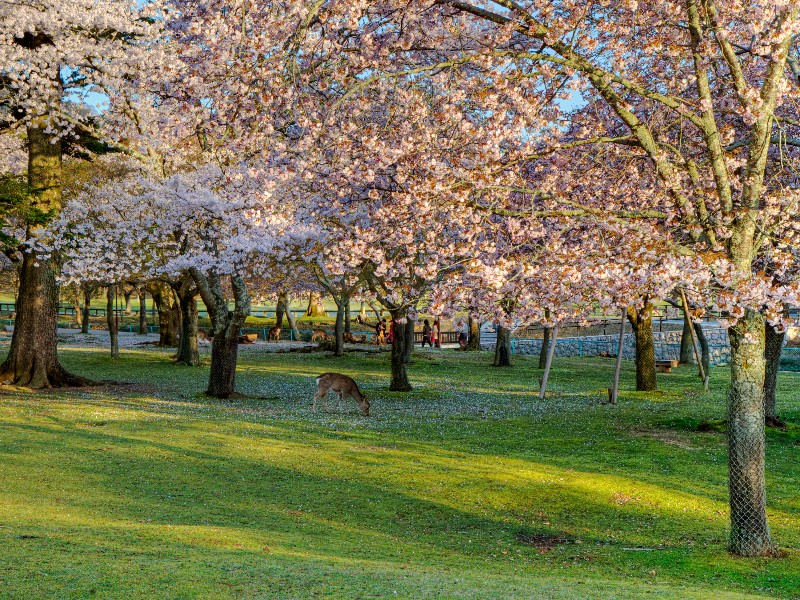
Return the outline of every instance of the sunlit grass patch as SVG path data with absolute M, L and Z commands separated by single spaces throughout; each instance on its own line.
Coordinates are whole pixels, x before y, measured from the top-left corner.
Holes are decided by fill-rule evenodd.
M 797 429 L 768 433 L 769 501 L 773 535 L 789 556 L 771 561 L 735 559 L 726 553 L 727 513 L 725 441 L 723 434 L 697 432 L 697 422 L 724 418 L 724 369 L 712 371 L 712 392 L 705 394 L 689 367 L 661 377 L 662 394 L 632 393 L 633 366 L 625 363 L 619 406 L 602 405 L 614 366 L 605 359 L 558 359 L 551 377 L 551 394 L 541 402 L 535 392 L 540 374 L 534 359 L 518 358 L 513 369 L 492 369 L 488 354 L 441 352 L 433 359 L 415 359 L 409 369 L 416 388 L 410 395 L 388 392 L 388 356 L 358 354 L 336 359 L 317 354 L 274 354 L 252 348 L 242 354 L 237 386 L 247 397 L 224 403 L 201 396 L 209 369 L 173 366 L 168 349 L 127 350 L 120 361 L 112 361 L 102 349 L 66 350 L 61 357 L 68 368 L 94 379 L 130 382 L 77 390 L 0 392 L 0 539 L 5 555 L 0 567 L 0 593 L 13 597 L 347 597 L 545 597 L 549 598 L 793 596 L 800 578 L 800 521 Z M 355 376 L 373 403 L 373 417 L 361 417 L 354 402 L 330 400 L 331 412 L 310 412 L 316 374 L 334 370 Z M 780 411 L 796 425 L 799 406 L 793 374 L 781 379 Z

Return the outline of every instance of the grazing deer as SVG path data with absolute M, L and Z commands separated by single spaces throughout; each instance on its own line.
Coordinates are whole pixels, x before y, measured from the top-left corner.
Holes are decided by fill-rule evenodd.
M 315 329 L 312 334 L 311 339 L 312 342 L 318 342 L 316 341 L 322 342 L 326 341 L 328 337 L 327 333 L 321 329 Z
M 314 401 L 312 405 L 312 410 L 316 409 L 316 401 L 321 399 L 327 411 L 326 395 L 331 391 L 339 394 L 341 402 L 347 395 L 354 399 L 359 405 L 364 416 L 369 416 L 369 412 L 370 404 L 367 400 L 366 396 L 362 393 L 354 380 L 348 376 L 336 373 L 324 373 L 316 378 L 318 389 L 314 397 Z
M 277 326 L 272 326 L 268 331 L 267 341 L 269 342 L 273 341 L 277 342 L 280 341 L 281 328 Z

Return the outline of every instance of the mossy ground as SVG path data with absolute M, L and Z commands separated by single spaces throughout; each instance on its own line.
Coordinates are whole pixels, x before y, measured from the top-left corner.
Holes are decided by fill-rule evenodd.
M 689 366 L 661 376 L 659 393 L 622 392 L 618 407 L 601 404 L 611 379 L 613 359 L 559 359 L 544 402 L 533 393 L 540 374 L 533 359 L 518 358 L 513 369 L 492 369 L 489 354 L 446 351 L 417 354 L 409 371 L 416 390 L 407 395 L 388 392 L 388 354 L 351 354 L 340 359 L 318 354 L 273 354 L 251 346 L 242 352 L 237 386 L 248 398 L 223 403 L 201 396 L 208 370 L 171 365 L 169 350 L 126 350 L 117 362 L 98 349 L 69 348 L 60 353 L 65 367 L 94 379 L 124 380 L 131 383 L 79 390 L 39 392 L 3 388 L 0 395 L 0 597 L 9 598 L 306 598 L 310 597 L 519 598 L 679 598 L 798 597 L 800 587 L 800 401 L 795 374 L 781 374 L 779 404 L 790 429 L 768 433 L 768 495 L 773 536 L 787 555 L 777 559 L 739 559 L 725 552 L 728 525 L 725 440 L 722 433 L 696 431 L 699 422 L 723 419 L 727 369 L 713 369 L 711 392 L 705 395 Z M 316 374 L 333 370 L 354 375 L 371 399 L 373 417 L 360 418 L 355 403 L 330 401 L 332 412 L 309 412 Z M 621 388 L 632 389 L 633 367 L 626 363 Z

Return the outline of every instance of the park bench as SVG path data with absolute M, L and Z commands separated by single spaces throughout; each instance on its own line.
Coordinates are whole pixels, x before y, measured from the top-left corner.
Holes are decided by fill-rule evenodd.
M 679 365 L 679 360 L 657 360 L 655 363 L 656 367 L 656 371 L 660 373 L 667 373 L 671 372 L 671 370 Z

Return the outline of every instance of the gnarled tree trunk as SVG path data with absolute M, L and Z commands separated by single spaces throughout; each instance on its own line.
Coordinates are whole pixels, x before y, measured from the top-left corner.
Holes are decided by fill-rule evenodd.
M 497 336 L 494 359 L 493 365 L 496 367 L 512 367 L 511 356 L 511 330 L 502 326 L 497 326 Z
M 174 300 L 171 289 L 165 284 L 159 282 L 151 286 L 151 293 L 154 303 L 158 310 L 159 334 L 159 346 L 166 347 L 176 347 L 178 340 L 178 328 L 180 325 L 180 308 Z
M 235 393 L 235 379 L 238 356 L 238 340 L 241 329 L 250 311 L 250 302 L 244 279 L 238 275 L 231 275 L 230 280 L 234 298 L 234 307 L 232 311 L 223 290 L 220 275 L 213 273 L 206 274 L 193 267 L 190 271 L 208 311 L 211 320 L 213 333 L 209 382 L 206 394 L 223 400 L 232 397 Z
M 196 296 L 197 290 L 190 277 L 186 277 L 174 288 L 178 297 L 181 319 L 180 334 L 176 359 L 176 363 L 191 366 L 196 366 L 200 364 L 198 344 L 198 313 Z
M 759 313 L 750 310 L 728 331 L 731 347 L 731 387 L 728 400 L 728 427 L 729 483 L 731 518 L 730 551 L 742 556 L 758 556 L 771 555 L 776 551 L 771 538 L 766 512 L 765 469 L 765 449 L 763 387 L 765 372 L 764 352 L 765 348 L 764 319 Z
M 636 391 L 653 391 L 657 389 L 655 365 L 655 355 L 652 326 L 652 316 L 653 306 L 646 298 L 644 305 L 641 310 L 630 306 L 627 313 L 628 319 L 632 326 L 635 338 Z
M 785 336 L 785 332 L 778 333 L 771 325 L 765 323 L 765 367 L 764 390 L 764 415 L 766 424 L 772 426 L 783 426 L 784 424 L 778 417 L 777 413 L 776 402 L 777 382 L 781 356 Z
M 278 299 L 276 304 L 275 319 L 275 326 L 280 329 L 282 327 L 284 315 L 287 310 L 287 295 L 283 292 L 279 294 Z
M 57 323 L 58 292 L 56 283 L 57 263 L 53 257 L 42 257 L 31 251 L 24 254 L 20 271 L 15 323 L 9 354 L 0 367 L 0 380 L 34 388 L 73 385 L 87 385 L 89 380 L 69 374 L 59 363 L 57 357 Z M 61 206 L 62 148 L 60 139 L 45 132 L 46 123 L 39 121 L 40 128 L 32 125 L 27 128 L 29 161 L 28 172 L 28 184 L 33 193 L 32 205 L 43 213 L 59 210 Z M 27 237 L 34 235 L 40 226 L 28 226 Z
M 413 346 L 413 334 L 409 342 L 407 335 L 408 331 L 406 327 L 402 324 L 397 323 L 397 320 L 406 317 L 406 311 L 398 309 L 390 311 L 393 321 L 393 334 L 391 352 L 391 380 L 389 388 L 392 391 L 400 391 L 407 392 L 413 389 L 408 378 L 407 369 L 408 362 L 407 357 L 408 350 L 407 346 L 409 343 Z
M 291 310 L 291 304 L 290 299 L 287 294 L 286 299 L 286 317 L 290 328 L 292 332 L 292 336 L 295 341 L 300 340 L 300 333 L 298 328 L 293 314 Z
M 124 286 L 123 290 L 124 290 L 125 309 L 124 314 L 129 316 L 133 314 L 132 308 L 131 297 L 135 291 L 134 287 L 128 284 Z
M 319 317 L 326 316 L 323 305 L 322 301 L 322 297 L 320 293 L 316 292 L 311 292 L 309 295 L 309 303 L 306 312 L 306 316 Z

